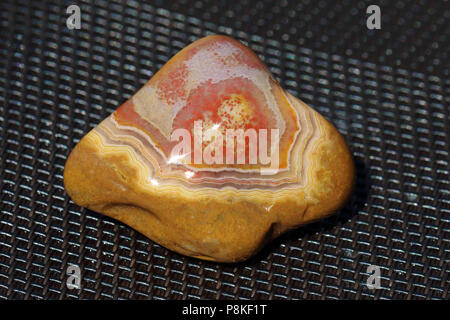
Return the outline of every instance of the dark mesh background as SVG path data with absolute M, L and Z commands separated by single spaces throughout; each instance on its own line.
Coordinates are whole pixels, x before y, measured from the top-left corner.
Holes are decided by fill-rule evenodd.
M 448 1 L 234 1 L 164 1 L 148 3 L 133 1 L 0 1 L 0 84 L 0 298 L 152 298 L 156 299 L 189 298 L 234 299 L 339 298 L 449 298 L 450 204 L 449 166 L 449 5 Z M 140 88 L 172 55 L 194 40 L 210 33 L 228 34 L 247 44 L 265 61 L 284 87 L 330 119 L 345 136 L 356 159 L 358 176 L 356 189 L 350 203 L 334 217 L 284 235 L 247 262 L 229 265 L 200 261 L 170 252 L 124 225 L 75 205 L 64 192 L 62 176 L 65 160 L 79 139 Z M 381 5 L 382 30 L 368 31 L 365 24 L 367 6 L 374 3 Z M 78 264 L 82 270 L 82 290 L 67 290 L 66 271 L 69 264 Z M 71 3 L 81 6 L 82 30 L 69 30 L 66 26 L 66 9 Z M 381 266 L 382 289 L 370 290 L 366 287 L 367 267 L 372 264 Z

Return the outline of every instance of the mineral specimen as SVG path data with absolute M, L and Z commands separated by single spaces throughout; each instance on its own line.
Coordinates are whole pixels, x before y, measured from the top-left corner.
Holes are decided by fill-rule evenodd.
M 119 220 L 167 248 L 192 257 L 223 262 L 234 262 L 246 259 L 255 253 L 267 242 L 288 230 L 325 217 L 342 207 L 351 193 L 355 176 L 353 159 L 343 138 L 335 128 L 317 112 L 281 88 L 260 59 L 249 49 L 239 42 L 228 37 L 216 35 L 200 39 L 183 49 L 162 67 L 135 95 L 84 137 L 76 146 L 68 158 L 64 173 L 65 188 L 75 203 Z

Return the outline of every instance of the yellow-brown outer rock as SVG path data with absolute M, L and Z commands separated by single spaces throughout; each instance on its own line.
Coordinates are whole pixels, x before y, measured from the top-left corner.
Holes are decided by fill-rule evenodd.
M 68 157 L 64 172 L 65 189 L 75 203 L 123 222 L 160 244 L 179 253 L 202 259 L 224 262 L 233 262 L 245 260 L 255 253 L 268 241 L 288 230 L 326 217 L 343 206 L 351 194 L 355 176 L 353 159 L 343 138 L 335 128 L 319 114 L 298 99 L 281 89 L 257 56 L 239 42 L 224 36 L 209 36 L 193 43 L 178 53 L 142 88 L 134 96 L 83 138 Z M 195 117 L 213 125 L 218 121 L 221 126 L 233 127 L 258 128 L 265 126 L 282 128 L 279 146 L 280 169 L 271 175 L 257 173 L 263 165 L 197 165 L 184 161 L 172 162 L 170 133 L 179 125 L 189 126 Z M 236 102 L 238 107 L 240 117 L 236 118 Z M 242 115 L 250 117 L 243 120 Z

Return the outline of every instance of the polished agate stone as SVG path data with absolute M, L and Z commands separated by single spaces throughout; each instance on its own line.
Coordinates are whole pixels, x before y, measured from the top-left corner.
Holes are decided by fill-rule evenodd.
M 318 113 L 301 101 L 282 89 L 259 58 L 240 42 L 224 36 L 208 36 L 193 43 L 182 50 L 164 65 L 136 94 L 85 136 L 72 151 L 65 166 L 64 179 L 66 190 L 75 203 L 123 222 L 160 244 L 176 252 L 197 258 L 225 262 L 234 262 L 246 259 L 258 251 L 264 244 L 288 230 L 325 217 L 342 207 L 350 196 L 354 180 L 354 162 L 344 139 L 334 127 Z

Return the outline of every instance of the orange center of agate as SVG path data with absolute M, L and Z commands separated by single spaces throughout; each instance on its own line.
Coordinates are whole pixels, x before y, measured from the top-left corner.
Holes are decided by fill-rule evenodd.
M 276 123 L 274 119 L 273 113 L 258 96 L 262 93 L 249 81 L 244 79 L 228 79 L 216 84 L 206 83 L 201 86 L 189 96 L 187 104 L 177 115 L 174 120 L 173 125 L 174 129 L 182 128 L 188 130 L 194 138 L 194 124 L 200 121 L 204 132 L 210 129 L 215 130 L 224 137 L 230 130 L 243 130 L 254 129 L 256 133 L 261 129 L 267 129 L 276 128 Z M 245 144 L 245 165 L 250 164 L 250 160 L 249 150 L 250 144 L 255 142 L 248 139 Z M 226 144 L 224 140 L 223 147 L 223 154 L 226 155 Z M 203 149 L 209 143 L 203 140 Z M 231 166 L 223 161 L 223 166 Z M 194 150 L 194 141 L 192 140 L 192 150 Z

